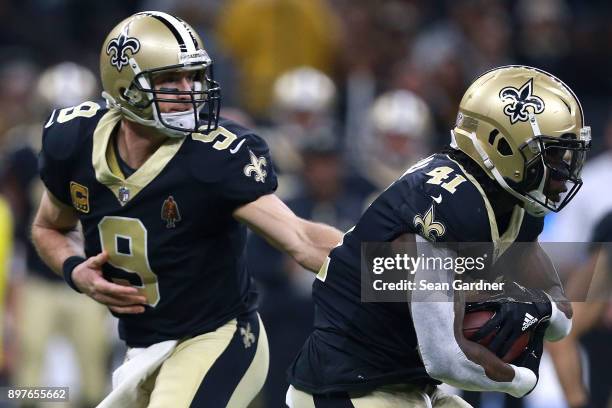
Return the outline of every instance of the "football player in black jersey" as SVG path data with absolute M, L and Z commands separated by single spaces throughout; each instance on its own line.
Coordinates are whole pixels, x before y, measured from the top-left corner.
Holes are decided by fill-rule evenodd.
M 413 165 L 372 203 L 355 227 L 345 234 L 341 245 L 333 249 L 313 286 L 313 296 L 316 304 L 315 329 L 289 369 L 287 404 L 291 407 L 465 407 L 470 405 L 458 397 L 446 395 L 436 387 L 441 381 L 466 390 L 499 391 L 521 398 L 535 387 L 543 339 L 557 340 L 568 334 L 571 324 L 571 310 L 564 301 L 563 292 L 551 262 L 536 242 L 543 226 L 543 216 L 550 211 L 559 211 L 571 200 L 581 186 L 580 172 L 590 143 L 590 128 L 586 126 L 579 101 L 570 88 L 551 74 L 527 66 L 505 66 L 484 73 L 469 87 L 461 101 L 450 147 Z M 466 340 L 461 329 L 465 307 L 462 291 L 415 290 L 402 296 L 409 302 L 362 302 L 361 244 L 393 242 L 401 239 L 420 244 L 435 241 L 447 246 L 439 249 L 441 256 L 458 257 L 450 243 L 487 243 L 489 271 L 499 273 L 505 256 L 516 275 L 505 283 L 507 292 L 484 303 L 472 305 L 473 309 L 488 308 L 496 313 L 476 335 L 482 338 L 496 331 L 488 350 L 475 342 Z M 531 341 L 520 357 L 507 364 L 499 359 L 524 331 L 532 332 Z M 456 272 L 452 270 L 417 271 L 415 280 L 434 279 L 436 283 L 450 284 Z M 523 274 L 533 278 L 534 286 L 528 288 L 512 283 Z M 525 248 L 513 244 L 526 241 Z M 497 276 L 484 276 L 493 282 Z
M 130 347 L 125 363 L 113 375 L 114 390 L 100 406 L 119 407 L 246 407 L 264 384 L 268 365 L 268 348 L 264 329 L 256 312 L 257 294 L 247 271 L 245 251 L 246 225 L 310 270 L 319 270 L 332 246 L 342 238 L 336 229 L 297 218 L 273 193 L 278 183 L 265 141 L 248 129 L 219 116 L 220 86 L 212 77 L 212 63 L 197 33 L 181 19 L 161 12 L 140 12 L 119 23 L 105 39 L 99 60 L 106 108 L 93 101 L 54 111 L 45 124 L 39 174 L 47 187 L 32 229 L 33 241 L 45 262 L 64 277 L 71 287 L 105 305 L 119 318 L 119 335 Z

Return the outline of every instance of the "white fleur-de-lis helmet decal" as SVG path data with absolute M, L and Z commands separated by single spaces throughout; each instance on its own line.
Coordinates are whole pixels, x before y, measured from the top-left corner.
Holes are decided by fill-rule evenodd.
M 520 89 L 509 86 L 504 88 L 500 91 L 499 96 L 503 102 L 510 102 L 504 106 L 504 113 L 509 117 L 511 124 L 515 124 L 518 121 L 526 122 L 529 118 L 529 108 L 532 108 L 534 114 L 539 114 L 543 112 L 545 107 L 544 101 L 539 97 L 533 94 L 533 79 L 529 79 L 526 83 L 522 85 Z
M 110 63 L 117 68 L 120 72 L 124 66 L 128 65 L 129 61 L 127 51 L 130 51 L 132 56 L 140 50 L 140 42 L 134 37 L 129 37 L 128 33 L 129 27 L 128 23 L 123 29 L 120 35 L 116 38 L 111 39 L 108 44 L 106 50 L 107 55 L 112 55 L 110 59 Z

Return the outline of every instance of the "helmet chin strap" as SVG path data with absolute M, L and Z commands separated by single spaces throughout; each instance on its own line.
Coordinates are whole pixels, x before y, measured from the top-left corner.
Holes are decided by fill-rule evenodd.
M 162 125 L 158 120 L 152 119 L 144 119 L 140 117 L 128 109 L 120 105 L 111 95 L 104 91 L 103 90 L 102 96 L 106 101 L 108 107 L 120 110 L 125 118 L 131 121 L 148 127 L 152 127 L 169 137 L 183 137 L 189 134 L 189 132 L 184 132 L 170 129 Z M 192 110 L 190 111 L 192 116 L 193 116 Z
M 183 112 L 163 113 L 158 111 L 156 104 L 152 103 L 153 119 L 144 119 L 127 109 L 121 107 L 122 112 L 130 119 L 138 123 L 155 128 L 167 136 L 178 138 L 188 136 L 191 132 L 168 128 L 163 123 L 178 127 L 183 127 L 189 129 L 194 129 L 196 124 L 193 110 Z M 153 89 L 152 84 L 143 76 L 137 75 L 142 72 L 136 60 L 133 57 L 129 59 L 129 64 L 142 89 Z M 150 93 L 144 93 L 151 102 L 154 98 Z
M 469 137 L 475 149 L 481 158 L 486 169 L 489 170 L 497 182 L 503 189 L 523 203 L 523 209 L 532 216 L 543 217 L 551 211 L 531 198 L 520 194 L 509 186 L 499 171 L 490 159 L 482 147 L 474 132 L 470 132 Z M 453 130 L 451 130 L 451 146 L 456 145 L 455 136 Z M 540 188 L 543 188 L 543 183 L 545 183 L 547 173 L 546 172 L 537 192 L 540 193 Z
M 541 179 L 537 189 L 530 191 L 529 194 L 533 195 L 536 199 L 547 203 L 548 199 L 544 193 L 547 179 L 548 180 L 550 171 L 548 167 L 544 165 L 544 172 Z M 542 134 L 535 115 L 532 111 L 529 115 L 529 122 L 533 132 L 534 137 L 541 136 Z M 542 209 L 544 212 L 542 216 L 548 214 L 551 210 L 533 200 L 531 200 L 537 203 L 538 207 Z M 540 215 L 532 214 L 538 216 Z
M 194 129 L 196 124 L 193 109 L 183 112 L 161 113 L 158 110 L 156 105 L 152 103 L 153 119 L 145 119 L 137 115 L 133 112 L 123 107 L 107 92 L 102 92 L 102 96 L 106 99 L 108 107 L 118 108 L 127 119 L 145 126 L 152 127 L 167 136 L 176 138 L 185 137 L 192 132 L 178 130 L 169 128 L 163 125 L 164 122 L 177 127 L 183 127 L 187 129 Z M 140 86 L 144 89 L 152 89 L 152 85 L 147 80 L 144 76 L 138 76 L 141 71 L 138 64 L 134 58 L 129 58 L 129 65 L 139 82 Z M 152 95 L 145 93 L 149 100 L 153 99 Z
M 172 126 L 189 129 L 196 129 L 196 115 L 194 115 L 194 111 L 195 110 L 191 109 L 186 111 L 166 113 L 158 113 L 156 110 L 155 114 L 159 115 L 164 122 Z M 167 128 L 162 125 L 164 129 L 175 132 L 178 137 L 183 136 L 187 136 L 192 132 L 186 131 L 181 131 Z M 197 108 L 197 113 L 199 117 L 200 110 L 204 107 L 203 103 L 201 106 Z

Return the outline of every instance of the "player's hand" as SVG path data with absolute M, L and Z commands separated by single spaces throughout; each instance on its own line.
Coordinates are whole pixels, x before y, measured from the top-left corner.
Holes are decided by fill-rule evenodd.
M 526 369 L 535 375 L 535 383 L 524 393 L 520 397 L 527 395 L 532 392 L 535 388 L 539 380 L 539 367 L 543 351 L 543 347 L 545 326 L 543 325 L 535 330 L 525 350 L 513 363 L 517 365 L 521 371 Z
M 117 313 L 130 314 L 144 313 L 145 309 L 143 305 L 146 303 L 146 298 L 135 287 L 119 285 L 108 281 L 102 275 L 102 266 L 109 260 L 108 252 L 104 251 L 99 254 L 90 258 L 75 267 L 72 273 L 72 279 L 74 283 L 80 291 L 98 302 L 107 306 L 111 310 Z
M 530 341 L 525 350 L 515 361 L 516 365 L 530 369 L 536 376 L 539 380 L 539 367 L 543 351 L 544 336 L 545 326 L 539 326 L 532 335 Z
M 471 340 L 477 342 L 492 333 L 496 334 L 487 348 L 500 357 L 505 355 L 519 337 L 526 332 L 543 331 L 547 326 L 552 313 L 552 306 L 549 299 L 543 291 L 536 289 L 528 289 L 514 282 L 507 282 L 504 293 L 492 297 L 483 302 L 472 303 L 467 305 L 466 311 L 491 310 L 495 312 L 494 316 L 474 334 Z

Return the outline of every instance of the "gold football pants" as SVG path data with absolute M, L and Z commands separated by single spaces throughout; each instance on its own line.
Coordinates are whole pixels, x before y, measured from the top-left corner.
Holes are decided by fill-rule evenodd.
M 290 386 L 287 393 L 287 405 L 291 408 L 396 408 L 469 408 L 472 406 L 458 396 L 446 394 L 436 387 L 432 386 L 420 387 L 412 385 L 395 385 L 386 387 L 381 387 L 364 395 L 351 394 L 331 396 L 313 395 Z
M 238 408 L 246 408 L 257 395 L 263 386 L 268 372 L 269 354 L 267 336 L 262 322 L 257 313 L 251 313 L 232 320 L 213 332 L 208 333 L 180 342 L 169 357 L 165 360 L 157 373 L 147 380 L 143 387 L 146 391 L 150 391 L 150 397 L 147 408 L 217 408 L 221 407 Z

